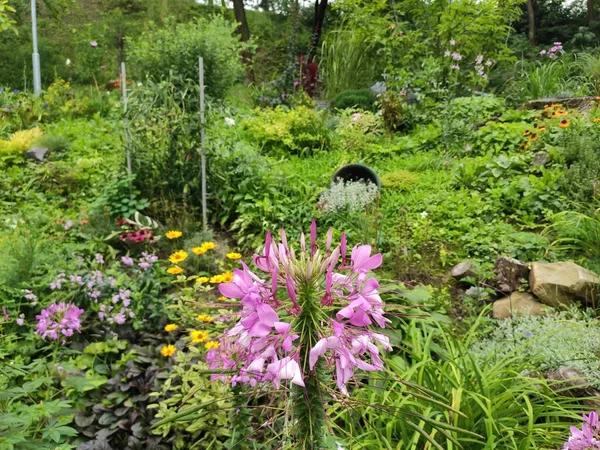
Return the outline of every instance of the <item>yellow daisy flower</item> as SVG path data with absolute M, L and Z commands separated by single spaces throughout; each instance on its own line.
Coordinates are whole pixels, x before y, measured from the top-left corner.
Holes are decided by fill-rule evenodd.
M 177 324 L 174 324 L 173 323 L 165 325 L 164 330 L 167 332 L 173 332 L 177 330 L 179 328 Z
M 204 242 L 201 246 L 205 248 L 207 250 L 211 250 L 216 248 L 216 244 L 214 242 L 210 241 L 206 242 Z
M 167 269 L 167 273 L 174 275 L 178 275 L 184 272 L 184 271 L 181 267 L 175 266 L 174 266 Z
M 562 119 L 559 125 L 561 128 L 566 128 L 570 126 L 570 122 L 567 120 Z
M 228 298 L 224 296 L 221 296 L 219 297 L 218 298 L 219 301 L 224 301 L 228 300 Z
M 178 264 L 186 260 L 188 256 L 188 253 L 182 250 L 180 250 L 170 255 L 169 260 L 172 264 Z
M 205 323 L 209 323 L 213 321 L 213 318 L 210 316 L 205 314 L 201 314 L 197 316 L 197 318 L 198 320 Z
M 231 260 L 237 260 L 241 259 L 242 255 L 240 253 L 234 252 L 230 252 L 226 254 L 226 257 Z
M 161 350 L 161 354 L 165 357 L 169 357 L 176 353 L 176 348 L 174 347 L 176 346 L 168 344 L 170 345 L 163 346 Z
M 206 283 L 210 281 L 209 277 L 200 277 L 196 278 L 196 283 Z
M 197 255 L 199 256 L 205 253 L 206 253 L 207 249 L 201 246 L 197 247 L 192 248 L 192 252 Z
M 231 283 L 233 280 L 233 273 L 231 272 L 225 272 L 220 275 L 222 280 L 221 283 Z
M 176 239 L 181 237 L 183 233 L 181 231 L 175 230 L 170 230 L 164 235 L 169 239 Z
M 192 330 L 190 333 L 191 342 L 194 343 L 199 343 L 204 341 L 209 338 L 209 334 L 207 331 L 199 330 Z
M 222 278 L 221 275 L 215 275 L 210 278 L 209 282 L 214 284 L 218 284 L 222 282 Z
M 205 344 L 205 348 L 208 350 L 215 349 L 219 347 L 220 345 L 220 343 L 216 341 L 210 341 Z

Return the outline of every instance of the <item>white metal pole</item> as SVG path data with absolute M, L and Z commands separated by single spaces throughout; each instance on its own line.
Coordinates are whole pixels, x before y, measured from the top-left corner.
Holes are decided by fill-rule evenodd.
M 126 159 L 128 175 L 132 173 L 132 167 L 130 145 L 130 138 L 128 130 L 127 105 L 127 99 L 126 76 L 126 71 L 125 62 L 121 62 L 121 77 L 122 97 L 124 112 L 124 128 L 126 148 Z
M 204 77 L 204 71 L 203 58 L 199 56 L 199 75 L 200 97 L 200 123 L 201 137 L 200 141 L 201 151 L 201 178 L 202 212 L 203 230 L 207 231 L 207 211 L 206 188 L 206 166 L 205 143 L 205 118 Z
M 32 31 L 33 52 L 32 57 L 33 79 L 34 94 L 39 97 L 41 94 L 41 82 L 40 63 L 40 59 L 38 51 L 37 32 L 36 4 L 36 0 L 31 0 L 31 9 Z

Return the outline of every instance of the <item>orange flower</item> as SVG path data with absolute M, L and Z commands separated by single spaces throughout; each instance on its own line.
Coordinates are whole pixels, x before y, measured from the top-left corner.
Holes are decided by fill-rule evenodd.
M 596 96 L 595 99 L 596 101 L 600 101 L 600 96 Z
M 531 135 L 529 139 L 530 141 L 531 142 L 535 142 L 537 140 L 537 136 L 535 133 Z
M 595 123 L 600 123 L 600 117 L 598 118 L 594 118 L 593 121 Z
M 532 133 L 531 132 L 530 130 L 526 130 L 523 134 L 523 136 L 528 136 Z
M 559 126 L 562 128 L 566 128 L 570 126 L 570 122 L 568 120 L 564 119 L 559 123 Z
M 547 128 L 546 126 L 540 126 L 538 129 L 539 132 L 545 131 Z
M 555 111 L 552 117 L 554 117 L 552 118 L 560 117 L 568 115 L 568 112 L 563 110 L 558 110 L 556 111 Z

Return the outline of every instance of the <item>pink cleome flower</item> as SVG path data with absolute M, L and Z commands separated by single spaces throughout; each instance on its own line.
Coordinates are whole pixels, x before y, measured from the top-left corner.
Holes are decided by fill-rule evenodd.
M 278 388 L 284 379 L 299 386 L 304 386 L 304 375 L 301 367 L 299 337 L 294 327 L 305 306 L 306 286 L 310 284 L 310 297 L 320 305 L 323 320 L 314 346 L 309 351 L 308 370 L 312 371 L 320 361 L 334 372 L 338 390 L 347 395 L 346 383 L 352 378 L 356 369 L 371 371 L 383 369 L 383 363 L 379 355 L 379 347 L 391 349 L 388 338 L 382 334 L 372 331 L 372 327 L 383 329 L 390 321 L 384 316 L 383 303 L 378 292 L 379 282 L 368 274 L 382 264 L 382 254 L 371 255 L 371 247 L 367 245 L 355 246 L 348 256 L 345 234 L 339 246 L 331 249 L 332 229 L 328 234 L 324 252 L 317 247 L 316 224 L 313 220 L 308 247 L 304 234 L 301 235 L 299 256 L 288 244 L 285 232 L 281 231 L 281 240 L 277 244 L 269 231 L 262 255 L 254 255 L 254 264 L 271 280 L 264 280 L 242 263 L 242 268 L 234 271 L 233 282 L 219 285 L 219 291 L 226 297 L 240 300 L 240 320 L 221 337 L 219 348 L 207 351 L 206 359 L 212 369 L 236 372 L 230 379 L 231 384 L 271 382 Z M 224 381 L 228 378 L 222 373 L 212 377 Z
M 35 333 L 41 336 L 44 341 L 47 337 L 53 340 L 66 337 L 71 337 L 75 331 L 80 332 L 81 325 L 80 316 L 85 311 L 71 303 L 65 304 L 64 302 L 58 303 L 54 302 L 35 317 L 38 321 Z

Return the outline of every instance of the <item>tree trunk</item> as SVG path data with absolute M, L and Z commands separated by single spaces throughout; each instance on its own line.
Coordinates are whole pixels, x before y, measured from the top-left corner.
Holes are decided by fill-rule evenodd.
M 238 24 L 237 31 L 241 37 L 241 42 L 247 42 L 250 38 L 250 31 L 245 12 L 244 1 L 242 0 L 233 0 L 234 17 Z M 254 81 L 254 74 L 252 68 L 252 59 L 249 51 L 245 50 L 242 54 L 242 59 L 247 68 L 247 80 L 250 82 Z
M 327 7 L 328 3 L 328 0 L 315 0 L 315 14 L 313 31 L 310 48 L 307 57 L 307 62 L 310 63 L 314 57 L 316 53 L 318 48 L 321 35 Z
M 528 14 L 529 30 L 528 34 L 529 40 L 531 45 L 535 45 L 535 24 L 534 9 L 533 0 L 527 0 L 527 8 Z
M 594 27 L 595 17 L 594 4 L 594 0 L 587 0 L 587 9 L 588 27 L 591 29 L 595 28 Z

